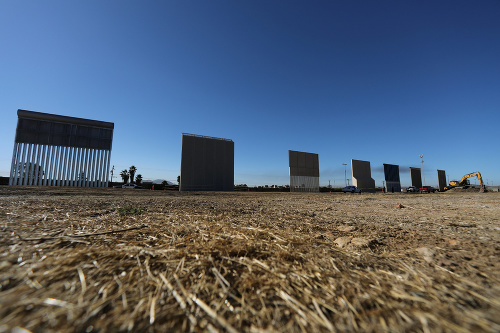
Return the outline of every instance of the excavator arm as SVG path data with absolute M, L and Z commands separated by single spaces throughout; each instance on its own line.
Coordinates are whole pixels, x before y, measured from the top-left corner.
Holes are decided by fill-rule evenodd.
M 479 171 L 476 172 L 477 176 L 477 177 L 482 189 L 484 189 L 485 188 L 482 177 Z

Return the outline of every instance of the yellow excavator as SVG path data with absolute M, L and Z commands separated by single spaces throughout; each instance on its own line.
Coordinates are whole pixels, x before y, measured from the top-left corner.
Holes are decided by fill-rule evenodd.
M 485 192 L 485 186 L 480 172 L 478 171 L 476 172 L 475 172 L 464 175 L 460 181 L 456 181 L 456 180 L 449 181 L 449 186 L 450 188 L 455 187 L 466 187 L 470 185 L 470 182 L 468 178 L 473 177 L 477 177 L 481 187 L 481 192 Z

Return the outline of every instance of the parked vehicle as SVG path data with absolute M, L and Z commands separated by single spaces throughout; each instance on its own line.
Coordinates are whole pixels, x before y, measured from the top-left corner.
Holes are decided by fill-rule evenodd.
M 355 186 L 347 186 L 343 188 L 342 187 L 342 192 L 347 193 L 345 192 L 356 193 L 360 193 L 363 191 Z
M 142 188 L 143 187 L 133 184 L 126 184 L 122 185 L 122 188 L 134 189 L 138 188 Z
M 411 187 L 406 188 L 406 192 L 418 192 L 419 190 L 420 189 L 414 186 L 409 186 Z
M 434 192 L 437 190 L 434 187 L 430 186 L 424 186 L 420 188 L 420 193 L 427 193 Z

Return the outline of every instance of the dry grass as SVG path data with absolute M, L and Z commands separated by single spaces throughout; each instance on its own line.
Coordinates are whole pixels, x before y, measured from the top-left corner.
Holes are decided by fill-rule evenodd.
M 500 252 L 500 195 L 492 193 L 351 195 L 333 194 L 176 193 L 113 189 L 46 189 L 0 187 L 0 331 L 18 326 L 33 331 L 55 332 L 130 331 L 324 332 L 330 331 L 397 332 L 500 332 L 500 276 L 498 256 Z M 342 237 L 346 242 L 343 248 L 335 241 Z

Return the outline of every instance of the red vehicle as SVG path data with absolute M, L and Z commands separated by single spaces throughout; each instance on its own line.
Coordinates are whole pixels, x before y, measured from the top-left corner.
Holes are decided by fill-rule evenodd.
M 434 192 L 437 190 L 431 186 L 424 186 L 420 188 L 420 193 L 427 193 Z

